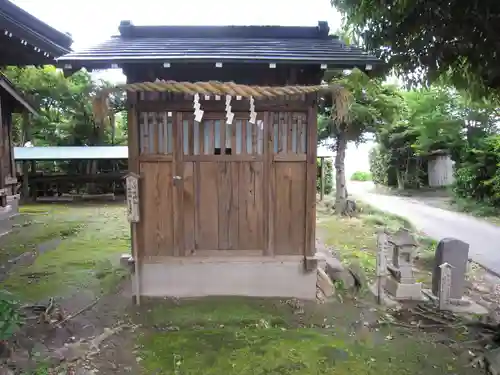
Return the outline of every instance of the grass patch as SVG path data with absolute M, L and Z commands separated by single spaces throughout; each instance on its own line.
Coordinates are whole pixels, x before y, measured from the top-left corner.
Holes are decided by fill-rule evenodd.
M 479 202 L 474 200 L 457 197 L 453 197 L 450 203 L 451 207 L 452 208 L 458 211 L 467 213 L 477 217 L 483 218 L 493 223 L 493 224 L 500 225 L 500 209 L 483 202 Z
M 124 206 L 110 206 L 68 207 L 57 205 L 46 205 L 42 207 L 28 207 L 28 213 L 34 210 L 47 211 L 39 226 L 21 226 L 17 232 L 8 235 L 5 239 L 14 252 L 21 253 L 28 247 L 32 248 L 48 240 L 56 238 L 61 239 L 56 248 L 48 250 L 38 256 L 31 266 L 15 269 L 2 286 L 26 300 L 38 300 L 63 293 L 72 288 L 90 288 L 97 291 L 108 291 L 124 274 L 112 260 L 119 259 L 119 254 L 129 249 L 129 228 L 126 221 Z M 19 243 L 13 242 L 18 238 L 28 238 Z
M 330 197 L 325 202 L 318 204 L 318 231 L 326 244 L 333 247 L 344 263 L 358 262 L 369 278 L 374 276 L 376 263 L 375 257 L 377 249 L 376 239 L 378 232 L 385 229 L 392 233 L 404 228 L 412 232 L 419 245 L 418 264 L 426 271 L 431 270 L 436 242 L 415 232 L 414 228 L 408 220 L 402 217 L 379 210 L 363 202 L 356 202 L 359 212 L 356 217 L 348 218 L 332 215 Z
M 13 230 L 6 235 L 0 237 L 0 247 L 2 250 L 0 253 L 0 263 L 4 263 L 27 251 L 32 251 L 45 242 L 56 239 L 64 239 L 76 235 L 83 225 L 79 222 L 75 221 L 58 221 L 56 216 L 52 214 L 39 212 L 39 213 L 30 214 L 23 212 L 13 219 Z
M 138 354 L 144 375 L 156 373 L 192 375 L 196 374 L 259 375 L 283 374 L 294 375 L 327 374 L 347 375 L 354 374 L 377 374 L 392 370 L 402 374 L 427 374 L 434 375 L 452 372 L 459 375 L 467 373 L 446 346 L 433 343 L 425 334 L 409 336 L 395 330 L 372 332 L 365 336 L 358 334 L 356 325 L 362 315 L 361 310 L 348 301 L 343 304 L 305 305 L 306 312 L 312 309 L 315 320 L 324 323 L 325 327 L 311 326 L 308 313 L 299 320 L 287 305 L 272 299 L 208 298 L 177 302 L 176 304 L 157 301 L 142 308 L 143 313 L 137 316 L 143 328 L 138 336 L 140 350 Z M 388 334 L 395 339 L 386 340 Z

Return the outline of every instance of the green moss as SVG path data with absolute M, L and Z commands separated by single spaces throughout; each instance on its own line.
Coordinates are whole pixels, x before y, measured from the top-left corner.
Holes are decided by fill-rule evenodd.
M 360 338 L 352 328 L 360 317 L 360 311 L 349 300 L 343 304 L 323 305 L 319 308 L 310 306 L 314 311 L 314 319 L 328 324 L 328 328 L 302 328 L 280 301 L 245 299 L 218 299 L 214 298 L 182 302 L 174 308 L 169 304 L 160 303 L 141 318 L 144 328 L 139 335 L 139 354 L 145 375 L 155 373 L 192 375 L 196 374 L 259 375 L 278 374 L 299 375 L 304 374 L 373 375 L 393 371 L 399 374 L 434 375 L 449 373 L 462 374 L 470 373 L 461 368 L 453 354 L 447 347 L 434 343 L 424 334 L 401 334 L 393 330 L 369 332 L 370 338 Z M 279 327 L 268 325 L 249 325 L 248 321 L 271 320 L 278 316 L 284 318 L 284 325 Z M 175 329 L 163 330 L 157 326 L 158 321 L 176 323 Z M 301 320 L 303 325 L 309 326 L 312 318 L 307 314 Z M 151 305 L 146 305 L 143 309 L 150 310 Z
M 29 245 L 32 249 L 46 241 L 59 238 L 61 240 L 54 249 L 49 249 L 38 256 L 31 266 L 15 269 L 8 279 L 4 281 L 3 286 L 23 299 L 32 300 L 38 300 L 64 293 L 72 288 L 91 288 L 97 291 L 110 289 L 124 274 L 110 260 L 118 258 L 120 253 L 129 251 L 129 230 L 123 206 L 95 206 L 71 208 L 56 205 L 42 207 L 47 213 L 43 215 L 43 224 L 35 234 L 32 226 L 19 227 L 16 233 L 6 239 L 10 246 L 17 252 L 22 252 Z M 19 243 L 13 242 L 17 237 L 29 239 Z M 31 207 L 30 212 L 35 212 Z

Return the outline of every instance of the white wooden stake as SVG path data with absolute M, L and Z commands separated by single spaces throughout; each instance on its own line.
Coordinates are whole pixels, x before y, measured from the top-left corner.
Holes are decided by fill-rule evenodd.
M 448 263 L 444 263 L 439 266 L 441 270 L 440 274 L 439 301 L 439 310 L 446 310 L 450 305 L 451 283 L 452 266 Z

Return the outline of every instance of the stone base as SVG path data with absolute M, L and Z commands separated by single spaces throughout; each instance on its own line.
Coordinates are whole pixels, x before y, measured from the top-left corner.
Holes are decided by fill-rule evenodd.
M 459 314 L 468 314 L 487 315 L 489 310 L 485 307 L 477 303 L 465 295 L 461 300 L 454 299 L 450 300 L 450 305 L 446 307 L 446 310 Z M 439 303 L 439 298 L 433 294 L 431 290 L 426 290 L 423 291 L 427 296 L 437 304 Z
M 155 263 L 139 264 L 140 295 L 155 297 L 194 297 L 217 296 L 283 297 L 288 297 L 314 300 L 316 296 L 317 271 L 304 272 L 303 256 L 277 257 L 245 257 L 229 256 L 227 257 L 201 258 L 197 259 L 189 258 L 165 259 Z M 137 275 L 134 272 L 132 284 L 135 289 Z
M 394 299 L 399 300 L 423 300 L 424 296 L 422 292 L 422 283 L 402 284 L 390 277 L 385 280 L 385 289 Z
M 387 306 L 394 309 L 399 309 L 401 306 L 401 304 L 390 296 L 386 292 L 383 288 L 381 288 L 380 303 L 385 306 Z M 370 291 L 378 301 L 378 286 L 376 282 L 374 284 L 370 284 L 368 287 Z

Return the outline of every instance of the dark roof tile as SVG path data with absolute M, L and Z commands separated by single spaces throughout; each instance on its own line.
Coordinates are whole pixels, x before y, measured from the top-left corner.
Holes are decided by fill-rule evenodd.
M 10 31 L 17 37 L 46 52 L 58 57 L 71 51 L 70 47 L 72 43 L 72 38 L 67 34 L 61 32 L 53 28 L 9 1 L 7 0 L 0 0 L 0 29 Z
M 300 63 L 328 64 L 342 66 L 350 66 L 381 63 L 378 59 L 366 53 L 360 48 L 347 46 L 337 38 L 328 35 L 328 25 L 320 22 L 318 27 L 245 26 L 135 26 L 123 21 L 120 27 L 121 35 L 110 39 L 96 46 L 66 55 L 58 59 L 59 63 L 85 66 L 153 61 L 170 62 L 182 61 L 259 62 L 277 62 L 282 61 Z

